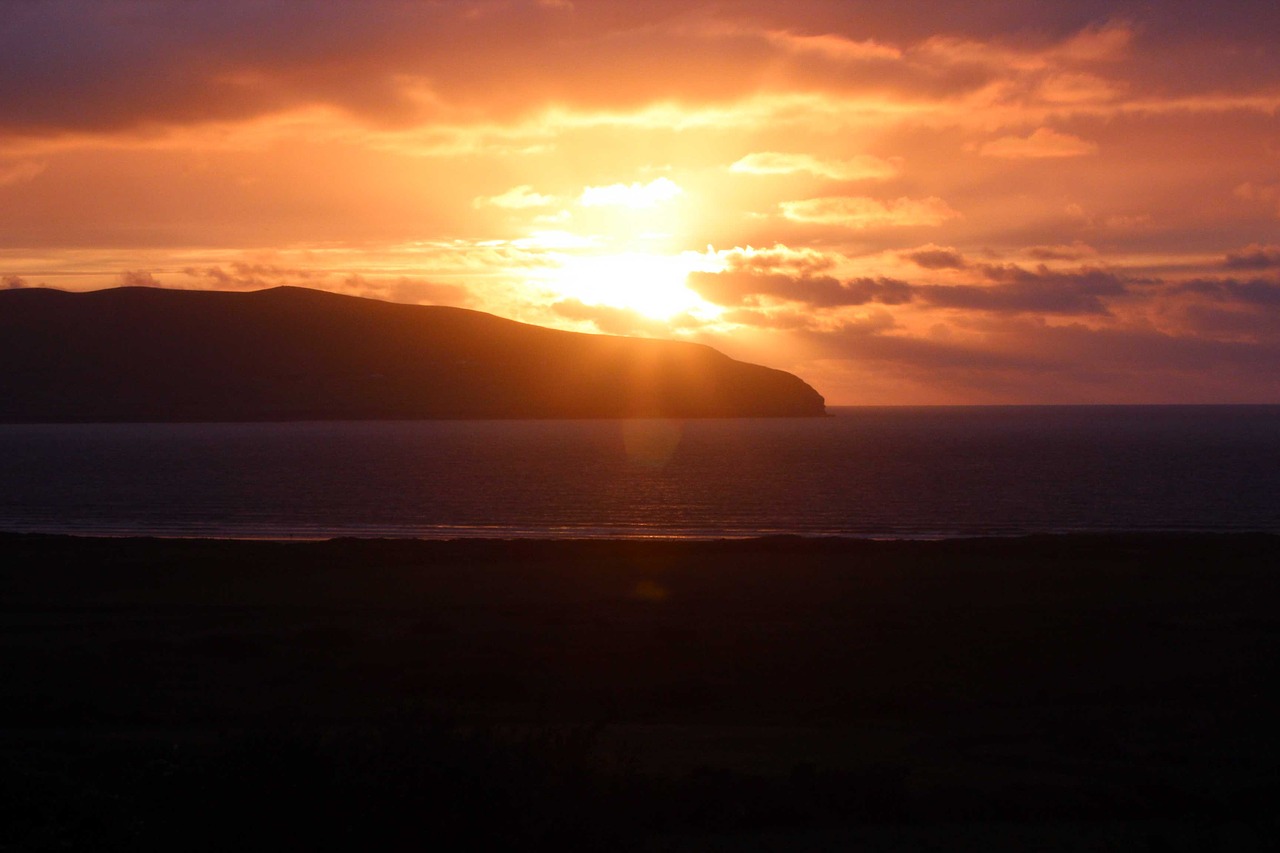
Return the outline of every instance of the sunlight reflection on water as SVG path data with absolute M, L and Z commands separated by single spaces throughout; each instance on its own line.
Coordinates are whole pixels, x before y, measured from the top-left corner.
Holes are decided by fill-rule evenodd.
M 635 419 L 620 421 L 624 447 L 628 460 L 634 465 L 651 469 L 660 469 L 667 466 L 680 443 L 684 430 L 684 422 L 676 420 Z

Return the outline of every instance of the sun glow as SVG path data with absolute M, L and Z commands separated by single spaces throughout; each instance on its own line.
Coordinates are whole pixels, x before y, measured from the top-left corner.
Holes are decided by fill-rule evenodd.
M 663 176 L 646 184 L 636 183 L 628 185 L 622 183 L 605 186 L 587 186 L 580 196 L 580 203 L 585 207 L 608 206 L 615 206 L 636 209 L 648 209 L 677 198 L 683 194 L 683 188 Z
M 688 273 L 717 268 L 716 258 L 694 252 L 667 255 L 638 252 L 622 252 L 615 254 L 580 255 L 565 257 L 557 268 L 548 272 L 545 284 L 565 298 L 576 299 L 587 305 L 602 306 L 631 310 L 656 320 L 669 320 L 681 314 L 690 314 L 705 320 L 719 316 L 721 309 L 705 300 L 686 285 Z

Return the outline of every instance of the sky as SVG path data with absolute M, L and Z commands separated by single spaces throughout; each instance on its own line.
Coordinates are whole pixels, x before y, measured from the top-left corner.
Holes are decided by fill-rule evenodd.
M 802 376 L 834 405 L 1280 402 L 1280 4 L 1265 2 L 962 2 L 790 0 L 786 3 L 545 0 L 210 2 L 11 2 L 0 4 L 0 286 L 86 290 L 123 285 L 244 291 L 289 284 L 410 303 L 453 305 L 568 330 L 691 340 Z

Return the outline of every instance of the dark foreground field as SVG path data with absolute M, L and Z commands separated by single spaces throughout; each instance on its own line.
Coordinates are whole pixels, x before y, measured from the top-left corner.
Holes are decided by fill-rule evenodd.
M 0 850 L 397 850 L 401 849 L 880 850 L 1268 850 L 1280 828 L 1280 732 L 1267 695 L 1280 661 L 1280 539 L 1273 537 L 1067 537 L 915 543 L 783 539 L 710 543 L 341 541 L 292 544 L 0 536 Z

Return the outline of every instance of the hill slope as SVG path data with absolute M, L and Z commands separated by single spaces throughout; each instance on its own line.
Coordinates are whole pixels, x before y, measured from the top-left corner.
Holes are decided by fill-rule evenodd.
M 125 288 L 79 293 L 42 289 L 0 290 L 0 422 L 219 421 L 463 418 L 820 416 L 825 413 L 822 397 L 792 374 L 733 360 L 709 347 L 686 343 L 571 333 L 523 324 L 465 309 L 397 304 L 300 288 L 284 287 L 248 293 Z

